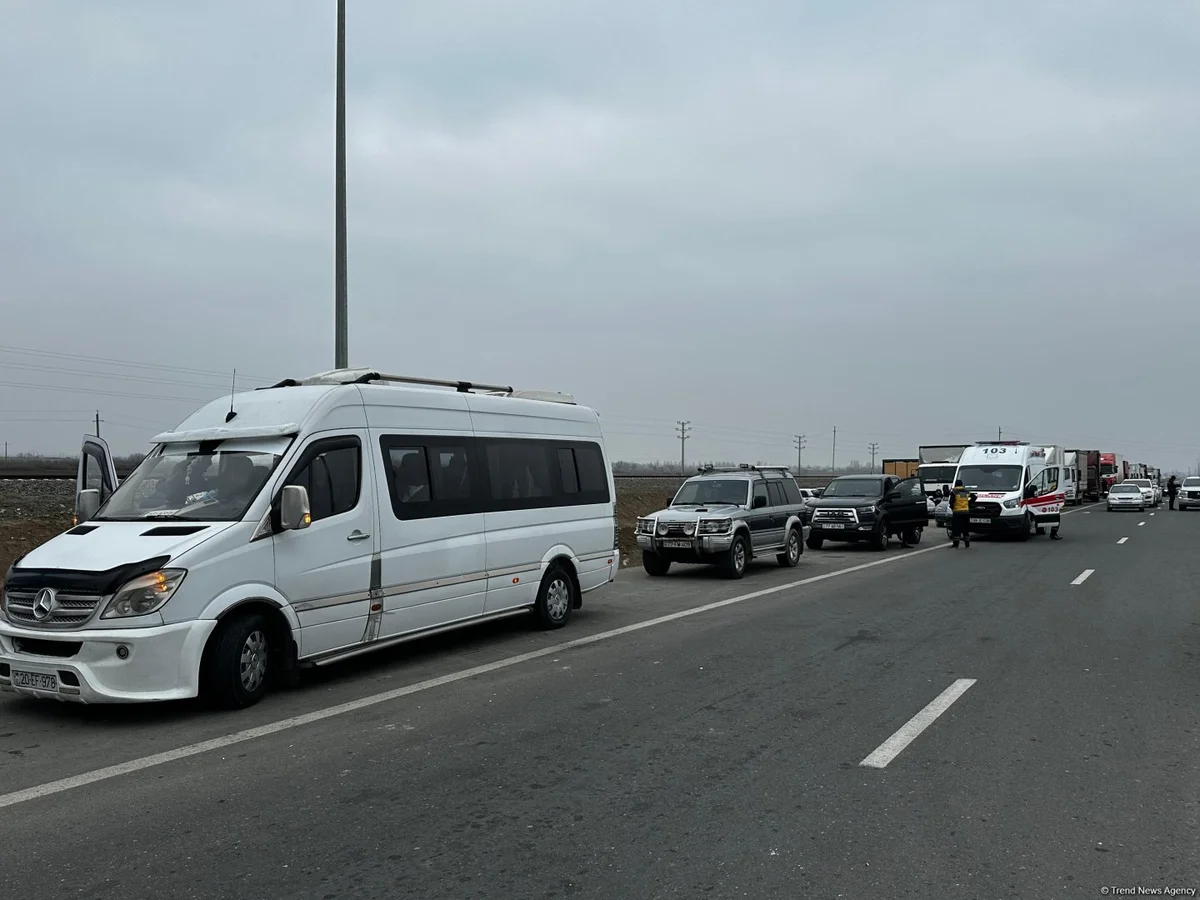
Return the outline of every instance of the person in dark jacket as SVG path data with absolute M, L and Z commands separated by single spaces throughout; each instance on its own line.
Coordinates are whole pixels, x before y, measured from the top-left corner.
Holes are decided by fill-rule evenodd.
M 950 496 L 950 509 L 952 517 L 952 546 L 957 548 L 961 539 L 966 549 L 970 547 L 970 541 L 969 522 L 970 510 L 976 499 L 976 495 L 970 492 L 965 488 L 961 479 L 955 482 L 954 488 Z
M 1169 503 L 1169 509 L 1173 510 L 1177 509 L 1175 505 L 1179 487 L 1176 477 L 1173 474 L 1169 479 L 1166 487 Z

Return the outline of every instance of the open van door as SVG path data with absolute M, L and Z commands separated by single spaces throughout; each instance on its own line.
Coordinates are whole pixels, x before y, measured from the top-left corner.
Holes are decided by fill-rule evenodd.
M 84 437 L 78 465 L 77 476 L 75 514 L 75 524 L 79 524 L 91 518 L 99 507 L 111 496 L 119 483 L 112 455 L 107 443 L 98 436 L 89 435 Z

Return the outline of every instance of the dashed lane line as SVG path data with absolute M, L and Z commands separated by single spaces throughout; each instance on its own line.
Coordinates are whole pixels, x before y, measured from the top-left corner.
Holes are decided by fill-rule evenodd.
M 1073 586 L 1081 585 L 1091 577 L 1095 570 L 1093 569 L 1086 569 L 1070 583 Z
M 939 717 L 975 683 L 975 679 L 962 678 L 954 682 L 868 756 L 860 762 L 860 766 L 880 769 L 884 768 L 893 760 Z

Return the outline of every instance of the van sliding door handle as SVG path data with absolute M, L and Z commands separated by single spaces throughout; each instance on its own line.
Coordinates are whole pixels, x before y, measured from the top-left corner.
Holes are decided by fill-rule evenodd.
M 354 530 L 346 539 L 350 541 L 359 541 L 367 539 L 370 537 L 370 533 L 364 533 L 358 530 Z

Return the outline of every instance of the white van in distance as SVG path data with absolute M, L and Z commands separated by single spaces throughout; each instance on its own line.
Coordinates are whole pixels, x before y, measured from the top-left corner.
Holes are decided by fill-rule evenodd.
M 86 438 L 79 468 L 77 526 L 18 559 L 7 572 L 0 612 L 0 690 L 88 703 L 170 700 L 206 695 L 225 707 L 247 707 L 262 698 L 273 676 L 307 665 L 321 665 L 447 629 L 532 611 L 542 627 L 560 628 L 587 593 L 612 581 L 619 568 L 614 485 L 597 414 L 566 395 L 385 375 L 362 369 L 329 372 L 208 403 L 173 431 L 158 435 L 150 454 L 119 487 L 108 447 L 99 438 Z
M 1018 441 L 979 442 L 963 451 L 955 477 L 978 498 L 968 521 L 972 533 L 1009 533 L 1026 540 L 1035 533 L 1059 526 L 1066 497 L 1062 479 L 1063 453 L 1059 447 L 1041 447 Z

